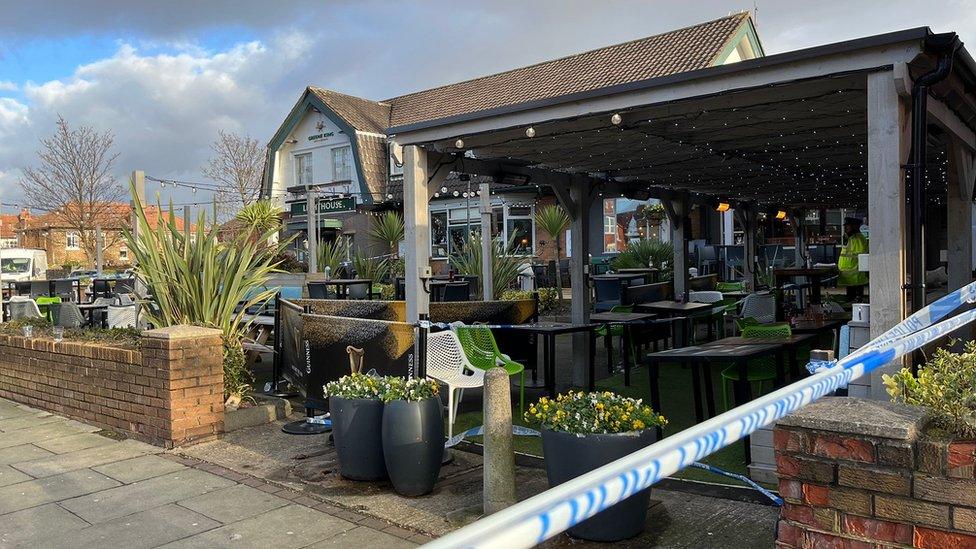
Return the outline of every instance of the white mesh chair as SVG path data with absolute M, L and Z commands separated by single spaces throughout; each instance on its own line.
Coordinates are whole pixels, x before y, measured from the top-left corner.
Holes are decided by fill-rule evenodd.
M 427 376 L 447 386 L 448 390 L 448 404 L 449 438 L 453 436 L 453 425 L 456 415 L 458 405 L 463 395 L 463 388 L 483 387 L 484 383 L 484 371 L 474 368 L 467 359 L 456 335 L 453 331 L 447 330 L 428 335 L 427 348 Z
M 754 318 L 761 323 L 771 323 L 776 321 L 776 297 L 772 293 L 755 293 L 747 295 L 742 302 L 742 309 L 739 316 L 741 318 Z
M 724 295 L 718 291 L 689 291 L 689 299 L 691 302 L 704 303 L 717 303 L 723 301 Z
M 128 328 L 136 326 L 136 309 L 134 305 L 124 306 L 118 306 L 110 305 L 107 309 L 107 324 L 108 328 Z

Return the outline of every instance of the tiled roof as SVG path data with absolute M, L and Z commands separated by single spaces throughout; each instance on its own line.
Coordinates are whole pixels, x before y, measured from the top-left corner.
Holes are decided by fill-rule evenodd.
M 545 99 L 710 67 L 750 16 L 743 12 L 712 21 L 644 38 L 479 78 L 396 97 L 384 102 L 392 105 L 391 127 L 404 125 Z
M 550 98 L 694 70 L 712 66 L 751 17 L 746 11 L 719 19 L 657 35 L 457 83 L 409 94 L 383 101 L 372 101 L 312 86 L 307 89 L 357 131 L 356 140 L 365 181 L 372 194 L 384 197 L 390 193 L 400 197 L 403 189 L 394 189 L 394 182 L 388 182 L 388 155 L 385 136 L 391 127 L 444 118 Z
M 113 203 L 104 203 L 99 209 L 100 224 L 103 229 L 119 229 L 130 226 L 131 205 L 120 202 Z M 70 228 L 72 225 L 65 215 L 57 211 L 26 217 L 26 229 L 61 228 Z M 146 206 L 145 210 L 147 219 L 151 227 L 155 228 L 159 220 L 168 221 L 170 212 L 165 208 L 161 210 L 155 206 Z M 178 230 L 183 230 L 184 222 L 182 217 L 174 216 L 175 224 Z M 190 230 L 195 230 L 197 224 L 191 223 Z M 67 208 L 76 208 L 76 204 L 69 204 Z
M 389 126 L 390 110 L 390 104 L 368 100 L 309 85 L 310 91 L 355 129 L 359 131 L 381 134 L 385 135 Z

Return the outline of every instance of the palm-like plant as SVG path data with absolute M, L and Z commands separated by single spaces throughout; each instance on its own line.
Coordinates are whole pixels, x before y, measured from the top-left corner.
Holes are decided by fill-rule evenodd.
M 672 243 L 649 239 L 631 241 L 627 247 L 617 258 L 615 262 L 615 268 L 645 268 L 652 265 L 661 270 L 661 278 L 666 279 L 670 277 L 674 254 L 674 249 Z
M 201 211 L 193 234 L 185 233 L 176 226 L 171 206 L 168 219 L 160 217 L 150 222 L 143 206 L 132 187 L 132 195 L 138 219 L 138 237 L 126 230 L 125 237 L 128 247 L 136 261 L 135 273 L 146 286 L 152 298 L 142 310 L 145 318 L 157 327 L 185 324 L 202 325 L 220 329 L 224 337 L 225 393 L 241 395 L 249 389 L 249 375 L 242 362 L 241 339 L 251 321 L 247 319 L 247 309 L 265 303 L 274 296 L 276 289 L 265 287 L 271 276 L 278 271 L 275 257 L 287 243 L 278 243 L 269 251 L 263 243 L 271 236 L 271 232 L 262 233 L 256 241 L 245 232 L 224 245 L 218 240 L 216 231 L 205 231 L 206 215 Z
M 404 240 L 405 230 L 404 221 L 400 213 L 393 211 L 389 211 L 378 217 L 374 218 L 370 235 L 388 246 L 388 251 L 392 256 L 396 256 L 398 252 L 398 243 Z
M 507 243 L 500 238 L 492 238 L 492 256 L 491 261 L 492 268 L 493 290 L 492 294 L 494 299 L 500 299 L 502 293 L 514 283 L 518 276 L 524 257 L 514 255 L 518 235 L 512 234 Z M 459 274 L 479 276 L 479 294 L 481 293 L 480 285 L 484 283 L 481 276 L 482 262 L 481 235 L 475 234 L 469 237 L 458 252 L 451 257 L 452 264 Z
M 558 273 L 558 267 L 561 256 L 561 236 L 568 228 L 570 224 L 570 217 L 562 207 L 553 204 L 541 208 L 536 214 L 536 225 L 549 234 L 555 243 L 556 249 L 555 259 Z M 556 276 L 556 284 L 558 299 L 562 301 L 562 295 L 561 276 Z
M 352 258 L 352 265 L 358 278 L 371 280 L 377 283 L 381 282 L 386 278 L 390 268 L 388 259 L 369 257 L 360 250 L 357 250 Z
M 344 241 L 336 240 L 331 242 L 325 241 L 320 241 L 317 247 L 317 266 L 319 272 L 325 272 L 326 267 L 328 267 L 333 276 L 337 276 L 342 263 L 346 255 L 346 245 Z
M 276 206 L 269 200 L 258 200 L 245 206 L 235 215 L 235 219 L 241 222 L 256 234 L 275 233 L 279 231 L 281 226 L 281 217 L 282 210 Z

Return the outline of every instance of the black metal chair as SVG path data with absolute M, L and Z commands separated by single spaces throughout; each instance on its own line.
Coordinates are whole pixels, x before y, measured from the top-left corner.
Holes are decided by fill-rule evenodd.
M 711 245 L 706 245 L 699 247 L 698 259 L 699 271 L 700 274 L 710 274 L 714 272 L 714 268 L 718 261 L 718 252 L 716 247 Z
M 60 297 L 64 301 L 69 301 L 73 302 L 77 300 L 77 295 L 75 289 L 74 281 L 70 279 L 58 279 L 50 282 L 51 295 L 55 297 Z
M 469 289 L 469 300 L 473 300 L 477 299 L 474 294 L 476 290 L 478 283 L 479 277 L 476 275 L 455 275 L 455 280 L 462 282 L 467 282 Z
M 534 278 L 535 289 L 550 287 L 554 287 L 550 279 L 547 265 L 532 265 L 532 269 Z
M 466 301 L 470 301 L 470 283 L 466 281 L 462 282 L 452 282 L 445 285 L 441 294 L 441 300 L 445 302 Z
M 394 283 L 395 284 L 394 291 L 394 300 L 401 301 L 405 300 L 405 279 L 402 277 L 396 277 Z
M 330 295 L 329 288 L 327 284 L 319 282 L 308 282 L 307 284 L 309 299 L 334 299 L 335 295 Z
M 365 300 L 373 299 L 371 289 L 373 285 L 369 282 L 360 283 L 350 284 L 346 286 L 345 295 L 346 299 Z
M 91 289 L 93 299 L 110 297 L 111 292 L 111 285 L 109 279 L 93 279 Z
M 26 281 L 22 282 L 18 281 L 19 282 L 14 282 L 14 290 L 17 296 L 31 296 L 31 281 Z

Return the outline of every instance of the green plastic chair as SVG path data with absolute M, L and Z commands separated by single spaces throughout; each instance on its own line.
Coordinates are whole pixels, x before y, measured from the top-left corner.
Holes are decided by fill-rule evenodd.
M 524 365 L 514 361 L 507 355 L 500 351 L 490 329 L 477 326 L 456 326 L 455 331 L 461 344 L 462 349 L 472 366 L 485 371 L 497 366 L 503 367 L 510 376 L 520 374 L 520 386 L 519 397 L 520 417 L 524 414 L 525 386 Z
M 35 301 L 44 316 L 49 321 L 53 321 L 51 309 L 48 305 L 56 304 L 60 304 L 62 301 L 61 297 L 56 297 L 38 296 Z
M 761 324 L 753 319 L 743 319 L 740 323 L 741 337 L 753 339 L 767 339 L 772 340 L 788 338 L 793 334 L 788 323 Z M 777 374 L 775 365 L 772 360 L 765 358 L 751 362 L 748 366 L 746 380 L 752 387 L 752 392 L 757 395 L 762 394 L 764 385 L 768 383 L 772 389 Z M 731 409 L 731 389 L 733 382 L 738 379 L 738 367 L 734 365 L 722 370 L 721 375 L 723 382 L 723 400 L 726 410 Z
M 745 291 L 744 283 L 740 281 L 741 282 L 717 282 L 715 287 L 716 291 L 723 292 L 740 292 Z

